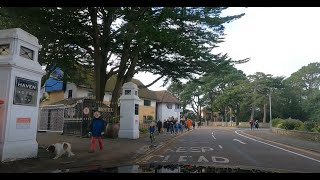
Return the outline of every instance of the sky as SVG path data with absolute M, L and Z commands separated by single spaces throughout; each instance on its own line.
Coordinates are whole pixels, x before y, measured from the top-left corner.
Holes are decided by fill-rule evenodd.
M 221 16 L 245 13 L 243 17 L 225 25 L 225 42 L 221 43 L 214 52 L 220 53 L 227 53 L 233 60 L 248 58 L 252 59 L 248 62 L 240 65 L 235 65 L 236 68 L 242 70 L 246 75 L 250 75 L 256 72 L 261 72 L 275 76 L 283 76 L 288 77 L 293 73 L 299 70 L 302 66 L 306 66 L 310 63 L 315 62 L 320 62 L 320 25 L 319 21 L 320 13 L 320 7 L 251 7 L 247 8 L 237 7 L 231 7 L 223 12 Z M 139 73 L 133 77 L 145 84 L 149 84 L 159 76 L 155 76 L 150 73 Z M 165 90 L 167 87 L 161 87 L 164 81 L 160 80 L 148 89 L 155 90 Z

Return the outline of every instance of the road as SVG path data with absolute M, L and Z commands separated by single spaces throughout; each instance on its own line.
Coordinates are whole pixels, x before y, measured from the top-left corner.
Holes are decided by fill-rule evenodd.
M 320 172 L 320 154 L 314 153 L 273 142 L 262 140 L 245 134 L 246 130 L 233 128 L 232 129 L 222 128 L 211 129 L 202 128 L 200 129 L 196 129 L 183 135 L 174 141 L 162 147 L 150 154 L 138 160 L 136 164 L 148 164 L 152 163 L 161 164 L 187 164 L 207 166 L 238 167 L 254 168 L 258 169 L 271 170 L 279 172 Z

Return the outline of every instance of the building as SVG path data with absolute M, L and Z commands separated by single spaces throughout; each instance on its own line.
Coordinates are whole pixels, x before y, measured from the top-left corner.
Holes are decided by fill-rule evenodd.
M 180 118 L 180 102 L 172 95 L 166 91 L 153 91 L 145 88 L 143 83 L 136 79 L 132 79 L 132 82 L 136 84 L 139 88 L 138 93 L 139 98 L 141 99 L 139 105 L 139 118 L 140 122 L 144 122 L 148 120 L 153 120 L 158 119 L 163 120 L 173 116 L 176 118 Z M 68 100 L 83 98 L 89 98 L 93 97 L 93 81 L 88 80 L 84 80 L 81 84 L 71 83 L 63 83 L 55 78 L 50 77 L 46 82 L 44 88 L 41 89 L 42 93 L 42 98 L 43 100 L 40 105 L 41 106 L 49 105 L 53 104 L 66 103 L 62 100 L 70 99 Z M 116 77 L 114 76 L 107 81 L 107 84 L 105 90 L 104 102 L 111 102 L 112 92 L 116 83 Z
M 157 99 L 156 107 L 157 111 L 156 118 L 157 116 L 157 120 L 161 120 L 162 121 L 166 120 L 171 117 L 177 118 L 180 122 L 180 113 L 182 110 L 180 101 L 174 96 L 170 93 L 168 91 L 164 90 L 165 91 L 155 91 L 155 92 Z

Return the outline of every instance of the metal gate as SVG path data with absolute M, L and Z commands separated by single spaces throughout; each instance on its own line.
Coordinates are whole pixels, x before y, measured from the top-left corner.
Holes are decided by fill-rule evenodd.
M 48 106 L 40 108 L 40 119 L 39 126 L 38 130 L 41 131 L 63 132 L 64 120 L 64 116 L 63 118 L 64 112 L 64 105 L 52 105 Z
M 68 100 L 64 100 L 66 104 L 71 104 L 69 105 L 62 104 L 56 105 L 48 105 L 40 109 L 40 119 L 39 126 L 38 130 L 43 131 L 61 132 L 64 134 L 69 134 L 82 136 L 86 136 L 89 131 L 89 126 L 93 117 L 93 113 L 98 110 L 101 114 L 102 119 L 109 123 L 111 118 L 111 114 L 113 110 L 108 103 L 108 105 L 102 102 L 91 99 L 80 99 L 76 101 L 70 99 L 70 103 Z

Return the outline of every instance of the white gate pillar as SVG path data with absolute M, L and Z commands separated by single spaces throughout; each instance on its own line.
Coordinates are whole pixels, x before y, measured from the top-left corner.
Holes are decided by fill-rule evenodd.
M 41 78 L 45 73 L 38 62 L 38 52 L 41 47 L 38 42 L 38 39 L 32 35 L 19 28 L 11 29 L 0 30 L 0 98 L 3 102 L 0 106 L 0 161 L 11 161 L 20 159 L 36 157 L 38 152 L 38 144 L 36 140 L 39 106 Z
M 128 82 L 123 85 L 122 95 L 120 98 L 120 123 L 119 138 L 138 139 L 139 137 L 139 104 L 140 100 L 138 96 L 138 89 L 137 85 L 131 82 Z

